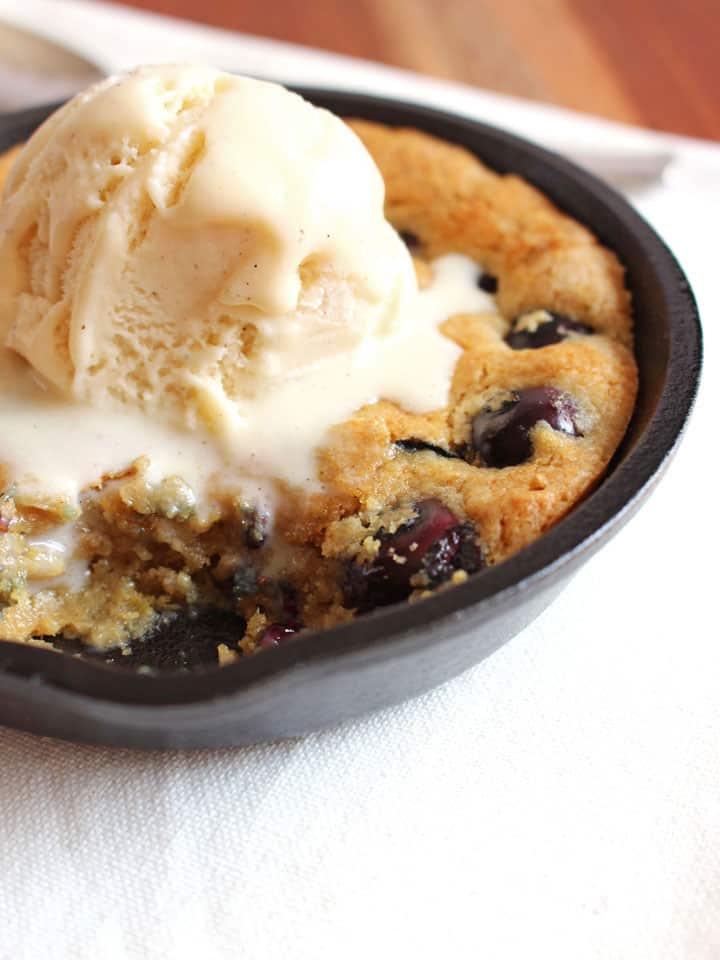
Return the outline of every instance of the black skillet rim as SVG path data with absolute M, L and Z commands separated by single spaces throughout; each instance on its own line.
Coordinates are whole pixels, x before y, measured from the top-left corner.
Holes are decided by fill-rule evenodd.
M 374 612 L 350 623 L 320 631 L 301 634 L 283 646 L 224 667 L 192 673 L 145 674 L 52 652 L 43 648 L 0 641 L 0 673 L 70 693 L 77 698 L 136 706 L 197 704 L 238 694 L 296 666 L 326 660 L 334 660 L 359 649 L 382 646 L 384 654 L 409 634 L 441 627 L 481 604 L 490 612 L 565 575 L 619 528 L 656 481 L 677 446 L 696 396 L 701 366 L 702 339 L 697 308 L 689 284 L 672 253 L 642 217 L 613 189 L 561 156 L 493 126 L 449 112 L 401 100 L 320 88 L 294 87 L 308 99 L 343 116 L 356 116 L 397 126 L 414 126 L 465 146 L 482 157 L 492 144 L 492 167 L 500 172 L 513 171 L 535 184 L 562 207 L 561 185 L 569 186 L 596 209 L 587 223 L 601 240 L 619 226 L 640 245 L 662 291 L 670 335 L 664 385 L 652 413 L 632 449 L 617 456 L 604 481 L 549 532 L 505 562 L 475 575 L 466 582 L 416 604 L 403 603 Z M 24 136 L 33 123 L 39 124 L 57 105 L 38 107 L 0 118 L 0 136 L 10 142 L 15 131 Z

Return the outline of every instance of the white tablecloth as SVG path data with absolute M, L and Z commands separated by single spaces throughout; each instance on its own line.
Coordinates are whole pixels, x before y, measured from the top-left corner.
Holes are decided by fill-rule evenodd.
M 51 0 L 0 0 L 0 16 L 43 31 L 92 54 L 103 67 L 115 69 L 146 60 L 207 59 L 219 65 L 289 80 L 351 86 L 438 103 L 508 126 L 552 145 L 669 146 L 680 156 L 670 181 L 633 198 L 673 247 L 693 282 L 705 320 L 708 357 L 701 400 L 678 458 L 651 500 L 625 530 L 593 559 L 545 615 L 493 657 L 458 679 L 411 703 L 298 741 L 201 753 L 146 753 L 81 747 L 0 729 L 0 957 L 4 960 L 51 958 L 308 958 L 545 958 L 556 960 L 709 960 L 720 956 L 720 725 L 715 597 L 718 554 L 717 462 L 720 148 L 644 132 L 341 58 L 140 15 L 117 7 Z

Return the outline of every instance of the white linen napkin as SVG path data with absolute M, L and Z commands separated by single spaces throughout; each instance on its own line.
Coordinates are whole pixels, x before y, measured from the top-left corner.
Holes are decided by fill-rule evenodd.
M 0 729 L 0 959 L 53 958 L 288 958 L 545 958 L 556 960 L 710 960 L 720 956 L 720 728 L 715 574 L 718 568 L 717 440 L 720 181 L 720 147 L 640 131 L 359 62 L 147 16 L 100 3 L 0 0 L 0 16 L 70 43 L 111 70 L 145 60 L 198 59 L 283 79 L 359 87 L 452 107 L 557 146 L 670 149 L 679 157 L 668 180 L 632 197 L 670 244 L 689 273 L 705 319 L 708 359 L 700 401 L 677 459 L 651 499 L 632 522 L 588 564 L 542 617 L 483 664 L 437 690 L 399 707 L 295 741 L 198 753 L 126 751 L 77 746 Z

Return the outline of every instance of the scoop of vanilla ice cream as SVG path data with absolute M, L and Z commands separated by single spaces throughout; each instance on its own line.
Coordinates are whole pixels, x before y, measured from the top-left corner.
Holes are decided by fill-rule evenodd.
M 8 179 L 0 219 L 0 341 L 26 359 L 40 378 L 67 399 L 99 406 L 135 408 L 181 426 L 231 436 L 256 397 L 291 378 L 301 378 L 331 355 L 362 351 L 368 339 L 393 337 L 407 320 L 406 302 L 417 292 L 412 262 L 401 240 L 383 217 L 383 180 L 365 148 L 341 120 L 279 86 L 195 66 L 159 66 L 108 79 L 76 97 L 52 116 L 28 142 Z

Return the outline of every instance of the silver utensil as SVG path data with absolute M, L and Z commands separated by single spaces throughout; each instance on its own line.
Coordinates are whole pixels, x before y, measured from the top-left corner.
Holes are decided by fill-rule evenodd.
M 102 78 L 103 74 L 96 66 L 82 56 L 39 35 L 23 30 L 5 22 L 0 22 L 0 111 L 12 111 L 51 101 L 64 99 Z

